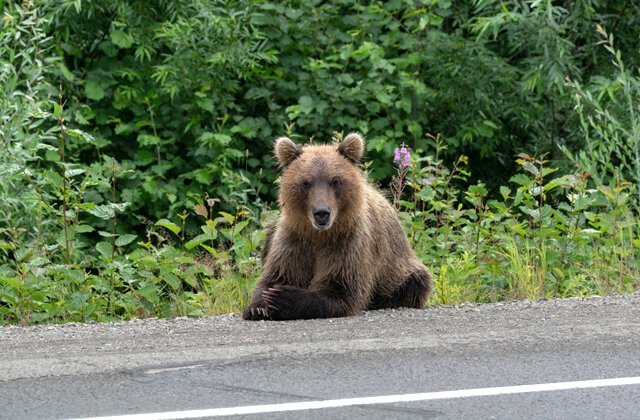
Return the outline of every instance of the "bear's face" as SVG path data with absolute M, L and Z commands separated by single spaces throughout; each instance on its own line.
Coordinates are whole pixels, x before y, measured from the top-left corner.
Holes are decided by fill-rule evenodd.
M 364 141 L 360 135 L 351 133 L 339 145 L 297 146 L 289 138 L 280 138 L 276 140 L 275 151 L 278 163 L 282 170 L 280 189 L 280 203 L 282 212 L 297 223 L 305 224 L 319 231 L 328 230 L 344 219 L 348 219 L 351 214 L 362 207 L 364 183 L 363 175 L 358 165 L 364 151 Z

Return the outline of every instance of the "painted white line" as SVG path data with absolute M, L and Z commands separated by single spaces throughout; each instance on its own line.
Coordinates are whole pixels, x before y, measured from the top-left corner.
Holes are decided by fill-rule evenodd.
M 542 392 L 630 385 L 640 385 L 640 377 L 618 378 L 552 383 L 499 387 L 407 394 L 328 400 L 249 406 L 166 412 L 87 418 L 83 420 L 160 420 L 181 419 L 264 413 L 307 410 L 353 406 L 434 400 L 504 395 L 513 394 Z

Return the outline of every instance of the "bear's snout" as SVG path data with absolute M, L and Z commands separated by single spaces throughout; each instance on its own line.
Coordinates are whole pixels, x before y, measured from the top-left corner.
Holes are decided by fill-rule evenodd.
M 331 211 L 327 206 L 323 205 L 314 208 L 312 212 L 313 216 L 314 226 L 318 229 L 326 229 L 330 227 Z

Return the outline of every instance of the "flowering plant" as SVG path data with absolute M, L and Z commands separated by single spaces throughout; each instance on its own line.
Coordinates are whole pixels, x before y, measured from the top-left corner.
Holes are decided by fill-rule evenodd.
M 410 153 L 409 149 L 406 145 L 402 144 L 400 148 L 395 148 L 395 153 L 393 162 L 398 164 L 400 168 L 406 168 L 410 163 Z
M 390 187 L 393 195 L 393 199 L 394 207 L 399 211 L 400 201 L 405 184 L 404 180 L 410 168 L 410 159 L 411 155 L 410 150 L 404 143 L 398 149 L 396 146 L 393 162 L 398 165 L 397 171 L 397 175 L 393 176 Z

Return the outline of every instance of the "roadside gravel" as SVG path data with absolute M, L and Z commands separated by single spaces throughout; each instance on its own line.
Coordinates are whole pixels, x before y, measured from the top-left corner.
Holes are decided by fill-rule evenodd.
M 337 353 L 359 350 L 429 348 L 434 352 L 468 352 L 489 342 L 500 345 L 520 346 L 525 350 L 579 338 L 595 348 L 604 341 L 619 340 L 627 345 L 632 341 L 640 346 L 640 292 L 630 295 L 447 306 L 441 305 L 420 310 L 404 309 L 367 312 L 359 316 L 324 320 L 277 322 L 247 322 L 234 315 L 199 318 L 146 319 L 117 323 L 75 323 L 26 327 L 8 326 L 0 327 L 0 381 L 51 376 L 122 372 L 201 363 L 250 360 L 276 354 L 293 355 Z

